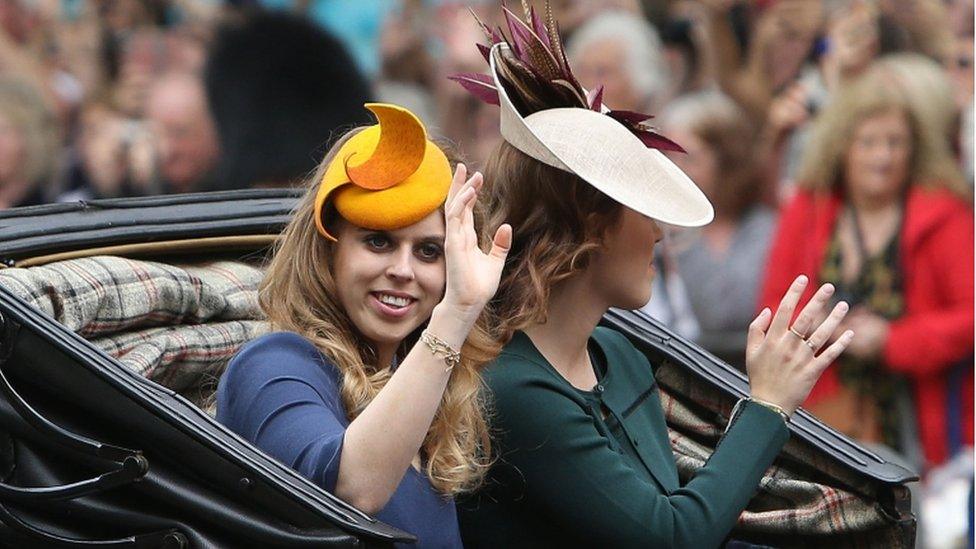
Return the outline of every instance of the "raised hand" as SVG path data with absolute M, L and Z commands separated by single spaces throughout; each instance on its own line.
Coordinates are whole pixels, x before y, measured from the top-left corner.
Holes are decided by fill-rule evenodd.
M 476 172 L 468 179 L 466 167 L 458 163 L 445 206 L 446 233 L 445 242 L 446 282 L 445 296 L 441 303 L 452 307 L 462 318 L 473 322 L 489 299 L 494 295 L 512 242 L 512 227 L 506 223 L 500 226 L 495 233 L 490 250 L 486 253 L 479 248 L 478 236 L 475 230 L 473 209 L 483 182 L 482 173 Z
M 793 322 L 794 311 L 809 280 L 801 275 L 792 284 L 774 314 L 766 307 L 751 324 L 747 334 L 746 365 L 752 397 L 780 406 L 790 415 L 803 402 L 825 368 L 840 356 L 853 339 L 853 332 L 848 330 L 834 340 L 832 336 L 849 310 L 847 302 L 838 302 L 824 319 L 824 312 L 834 290 L 832 285 L 824 283 Z

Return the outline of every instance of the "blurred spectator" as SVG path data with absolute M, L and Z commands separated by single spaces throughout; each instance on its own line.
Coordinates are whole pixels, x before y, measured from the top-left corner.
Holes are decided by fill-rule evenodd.
M 715 61 L 716 76 L 722 89 L 742 106 L 756 120 L 762 120 L 774 95 L 794 80 L 816 45 L 818 37 L 823 35 L 825 16 L 823 3 L 806 0 L 781 0 L 758 14 L 749 39 L 748 49 L 743 49 L 736 34 L 732 18 L 737 2 L 730 0 L 702 0 L 708 8 L 708 31 L 711 54 Z
M 487 42 L 485 36 L 467 10 L 458 5 L 439 10 L 435 25 L 436 33 L 443 46 L 441 61 L 435 65 L 434 92 L 438 123 L 434 126 L 438 132 L 459 145 L 471 168 L 480 168 L 500 139 L 497 107 L 480 101 L 447 77 L 453 74 L 469 72 L 484 72 L 486 64 L 474 44 Z M 498 11 L 494 5 L 471 7 L 486 24 Z
M 57 198 L 61 202 L 132 196 L 146 193 L 151 190 L 146 187 L 152 177 L 154 157 L 146 131 L 114 110 L 109 105 L 99 102 L 91 102 L 81 108 L 75 154 L 67 175 L 67 191 Z
M 140 27 L 127 36 L 123 42 L 118 64 L 118 71 L 112 87 L 114 105 L 125 115 L 134 118 L 141 118 L 145 112 L 145 106 L 149 91 L 157 75 L 167 71 L 166 41 L 162 32 L 154 27 Z
M 675 238 L 678 270 L 688 292 L 691 306 L 700 328 L 697 342 L 714 354 L 733 364 L 744 366 L 746 333 L 749 323 L 754 319 L 762 267 L 765 263 L 775 221 L 774 211 L 758 202 L 761 190 L 753 147 L 753 130 L 746 114 L 729 98 L 719 92 L 700 92 L 678 98 L 667 107 L 661 118 L 662 131 L 681 145 L 688 154 L 667 153 L 669 157 L 694 180 L 714 205 L 716 219 L 701 229 L 683 231 Z
M 431 91 L 434 74 L 434 61 L 428 53 L 429 46 L 427 29 L 429 22 L 425 19 L 426 13 L 418 1 L 406 1 L 399 9 L 390 12 L 384 24 L 380 39 L 381 72 L 373 87 L 378 101 L 396 104 L 406 107 L 423 120 L 432 122 L 435 118 L 435 108 Z M 469 20 L 471 14 L 465 13 Z
M 784 209 L 772 247 L 759 305 L 774 307 L 796 274 L 804 273 L 812 279 L 802 303 L 822 281 L 836 285 L 835 300 L 846 300 L 853 309 L 845 323 L 856 335 L 844 356 L 826 371 L 810 395 L 806 406 L 829 424 L 862 441 L 887 445 L 911 456 L 920 443 L 925 456 L 917 462 L 934 466 L 946 460 L 962 444 L 973 445 L 973 220 L 971 199 L 945 144 L 924 127 L 899 88 L 875 72 L 863 76 L 838 91 L 817 122 L 800 171 L 800 190 Z
M 664 94 L 670 90 L 668 68 L 657 31 L 641 16 L 622 11 L 608 11 L 600 14 L 582 24 L 566 45 L 569 60 L 580 83 L 589 89 L 604 85 L 604 101 L 611 109 L 656 113 L 668 99 Z
M 713 55 L 712 38 L 708 33 L 709 10 L 698 0 L 680 0 L 670 3 L 666 19 L 662 22 L 661 33 L 672 88 L 666 93 L 666 97 L 677 97 L 684 94 L 711 88 L 717 86 Z
M 905 49 L 909 49 L 939 60 L 944 59 L 949 55 L 952 48 L 953 34 L 946 6 L 946 0 L 877 0 L 880 11 L 896 25 L 905 35 Z
M 369 122 L 362 106 L 371 95 L 368 86 L 339 41 L 305 20 L 285 14 L 267 14 L 258 12 L 239 22 L 229 22 L 219 31 L 207 62 L 205 84 L 218 132 L 221 154 L 212 189 L 226 189 L 288 185 L 298 181 L 314 168 L 328 147 L 330 137 L 348 126 Z
M 150 91 L 147 104 L 147 118 L 158 146 L 158 173 L 162 180 L 162 188 L 168 192 L 189 192 L 211 187 L 210 177 L 219 157 L 219 146 L 205 91 L 199 76 L 191 73 L 171 73 L 160 78 Z
M 675 238 L 675 228 L 664 226 L 664 238 L 655 245 L 654 264 L 656 273 L 652 283 L 651 298 L 640 310 L 658 320 L 684 338 L 695 341 L 699 339 L 701 329 L 692 307 L 688 289 L 678 269 L 675 246 L 672 242 Z
M 56 167 L 56 151 L 58 132 L 55 118 L 35 87 L 17 79 L 7 77 L 0 79 L 0 209 L 40 204 L 49 201 L 51 192 L 51 179 Z
M 757 149 L 765 175 L 767 200 L 774 203 L 788 199 L 792 192 L 800 162 L 809 138 L 809 122 L 830 102 L 832 93 L 846 81 L 859 76 L 882 50 L 882 22 L 878 10 L 871 4 L 859 0 L 823 12 L 823 26 L 805 62 L 799 67 L 795 79 L 778 81 L 772 89 L 775 95 L 768 104 L 764 126 Z M 776 14 L 771 11 L 766 17 L 772 17 Z
M 972 22 L 973 18 L 973 0 L 969 0 L 967 13 L 969 25 L 962 27 L 961 33 L 956 35 L 953 51 L 946 62 L 948 72 L 952 80 L 956 107 L 961 111 L 961 117 L 959 129 L 959 144 L 961 163 L 965 177 L 972 188 L 974 180 L 974 168 L 973 158 L 974 152 L 973 131 L 974 121 L 973 117 L 974 107 L 974 71 L 973 66 L 974 46 Z
M 880 71 L 879 77 L 903 91 L 910 107 L 925 130 L 931 132 L 935 138 L 943 139 L 947 148 L 954 150 L 956 146 L 960 110 L 956 103 L 955 93 L 952 82 L 942 65 L 930 58 L 917 53 L 905 52 L 882 56 L 871 66 L 870 71 Z

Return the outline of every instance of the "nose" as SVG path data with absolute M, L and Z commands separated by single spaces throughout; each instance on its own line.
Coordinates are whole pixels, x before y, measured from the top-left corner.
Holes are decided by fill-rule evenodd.
M 415 279 L 415 274 L 413 266 L 413 256 L 409 247 L 405 246 L 400 248 L 390 256 L 390 262 L 387 267 L 386 272 L 386 276 L 394 280 L 409 281 Z
M 656 244 L 660 242 L 663 238 L 664 232 L 660 225 L 657 221 L 652 219 L 651 221 L 654 238 L 654 243 Z

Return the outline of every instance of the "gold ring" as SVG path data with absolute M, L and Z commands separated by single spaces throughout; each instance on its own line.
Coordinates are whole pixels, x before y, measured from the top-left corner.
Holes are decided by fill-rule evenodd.
M 790 328 L 789 326 L 789 331 L 798 337 L 802 340 L 806 342 L 807 338 L 805 335 L 797 331 L 791 326 Z
M 817 351 L 817 349 L 811 341 L 810 339 L 805 339 L 804 342 L 811 350 L 815 355 Z

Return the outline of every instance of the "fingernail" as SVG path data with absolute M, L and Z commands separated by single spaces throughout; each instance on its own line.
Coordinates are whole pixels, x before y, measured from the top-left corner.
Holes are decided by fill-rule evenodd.
M 842 300 L 839 304 L 838 302 L 838 308 L 843 311 L 849 310 L 849 306 L 847 302 L 843 301 Z
M 805 275 L 801 275 L 797 278 L 797 282 L 801 284 L 806 284 L 808 281 L 807 277 Z
M 833 285 L 831 284 L 826 284 L 824 287 L 824 292 L 828 295 L 830 295 L 834 293 L 835 289 Z
M 766 307 L 767 308 L 764 308 L 761 314 L 763 315 L 761 316 L 766 316 L 770 314 L 771 314 L 771 312 L 770 308 Z

